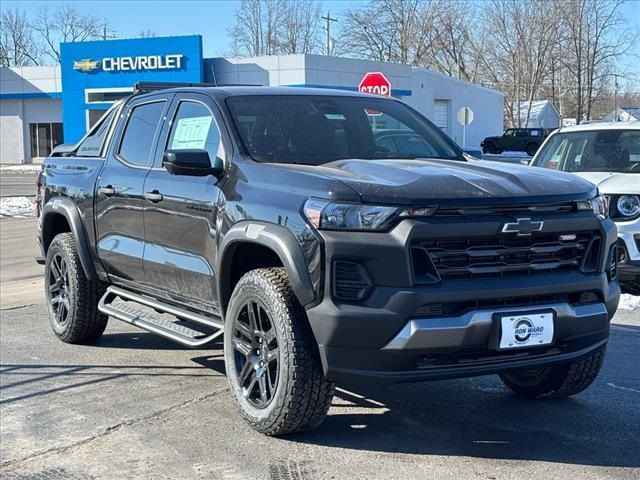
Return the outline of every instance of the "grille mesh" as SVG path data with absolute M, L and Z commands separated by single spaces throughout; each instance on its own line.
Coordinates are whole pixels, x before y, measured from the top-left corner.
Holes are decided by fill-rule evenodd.
M 419 247 L 424 249 L 431 259 L 440 278 L 472 278 L 517 275 L 533 275 L 543 273 L 579 270 L 589 246 L 600 243 L 592 240 L 599 238 L 598 232 L 582 232 L 563 235 L 559 233 L 549 234 L 540 234 L 524 237 L 507 236 L 503 238 L 489 237 L 465 239 L 446 239 L 418 242 Z

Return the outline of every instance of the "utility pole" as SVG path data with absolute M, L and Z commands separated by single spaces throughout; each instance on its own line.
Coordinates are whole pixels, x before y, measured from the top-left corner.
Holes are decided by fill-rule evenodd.
M 617 108 L 617 102 L 618 86 L 619 88 L 618 81 L 618 75 L 614 74 L 614 121 L 618 121 L 619 120 L 618 115 Z
M 337 22 L 338 20 L 330 16 L 330 11 L 328 11 L 326 16 L 322 16 L 321 18 L 326 21 L 326 34 L 327 32 L 326 41 L 326 55 L 329 56 L 331 55 L 331 41 L 330 30 L 331 22 Z

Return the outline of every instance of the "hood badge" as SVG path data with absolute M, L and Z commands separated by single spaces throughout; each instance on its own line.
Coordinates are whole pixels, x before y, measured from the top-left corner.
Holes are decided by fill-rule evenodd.
M 519 236 L 530 236 L 534 232 L 538 232 L 542 230 L 544 222 L 540 221 L 533 221 L 529 218 L 518 218 L 516 222 L 510 223 L 505 223 L 502 229 L 502 233 L 515 233 Z

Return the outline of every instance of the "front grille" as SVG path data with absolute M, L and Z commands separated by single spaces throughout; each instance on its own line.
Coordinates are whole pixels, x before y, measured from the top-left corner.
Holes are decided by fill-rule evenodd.
M 577 271 L 581 269 L 590 270 L 596 266 L 599 255 L 600 237 L 597 232 L 535 234 L 528 236 L 487 237 L 464 239 L 442 239 L 418 242 L 411 247 L 422 249 L 427 253 L 440 279 L 459 279 L 543 274 L 551 272 Z M 424 283 L 419 280 L 426 274 L 420 271 L 421 266 L 414 261 L 414 277 L 417 283 Z
M 471 206 L 440 206 L 433 215 L 436 217 L 476 216 L 492 216 L 521 215 L 568 213 L 577 211 L 575 202 L 563 202 L 561 203 L 543 203 L 531 205 L 513 205 Z

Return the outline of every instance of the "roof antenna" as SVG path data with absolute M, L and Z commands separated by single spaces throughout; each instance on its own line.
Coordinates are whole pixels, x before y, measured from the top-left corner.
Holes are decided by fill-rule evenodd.
M 216 88 L 217 87 L 219 86 L 216 77 L 215 72 L 213 66 L 213 64 L 210 64 L 210 66 L 212 77 L 212 82 Z

